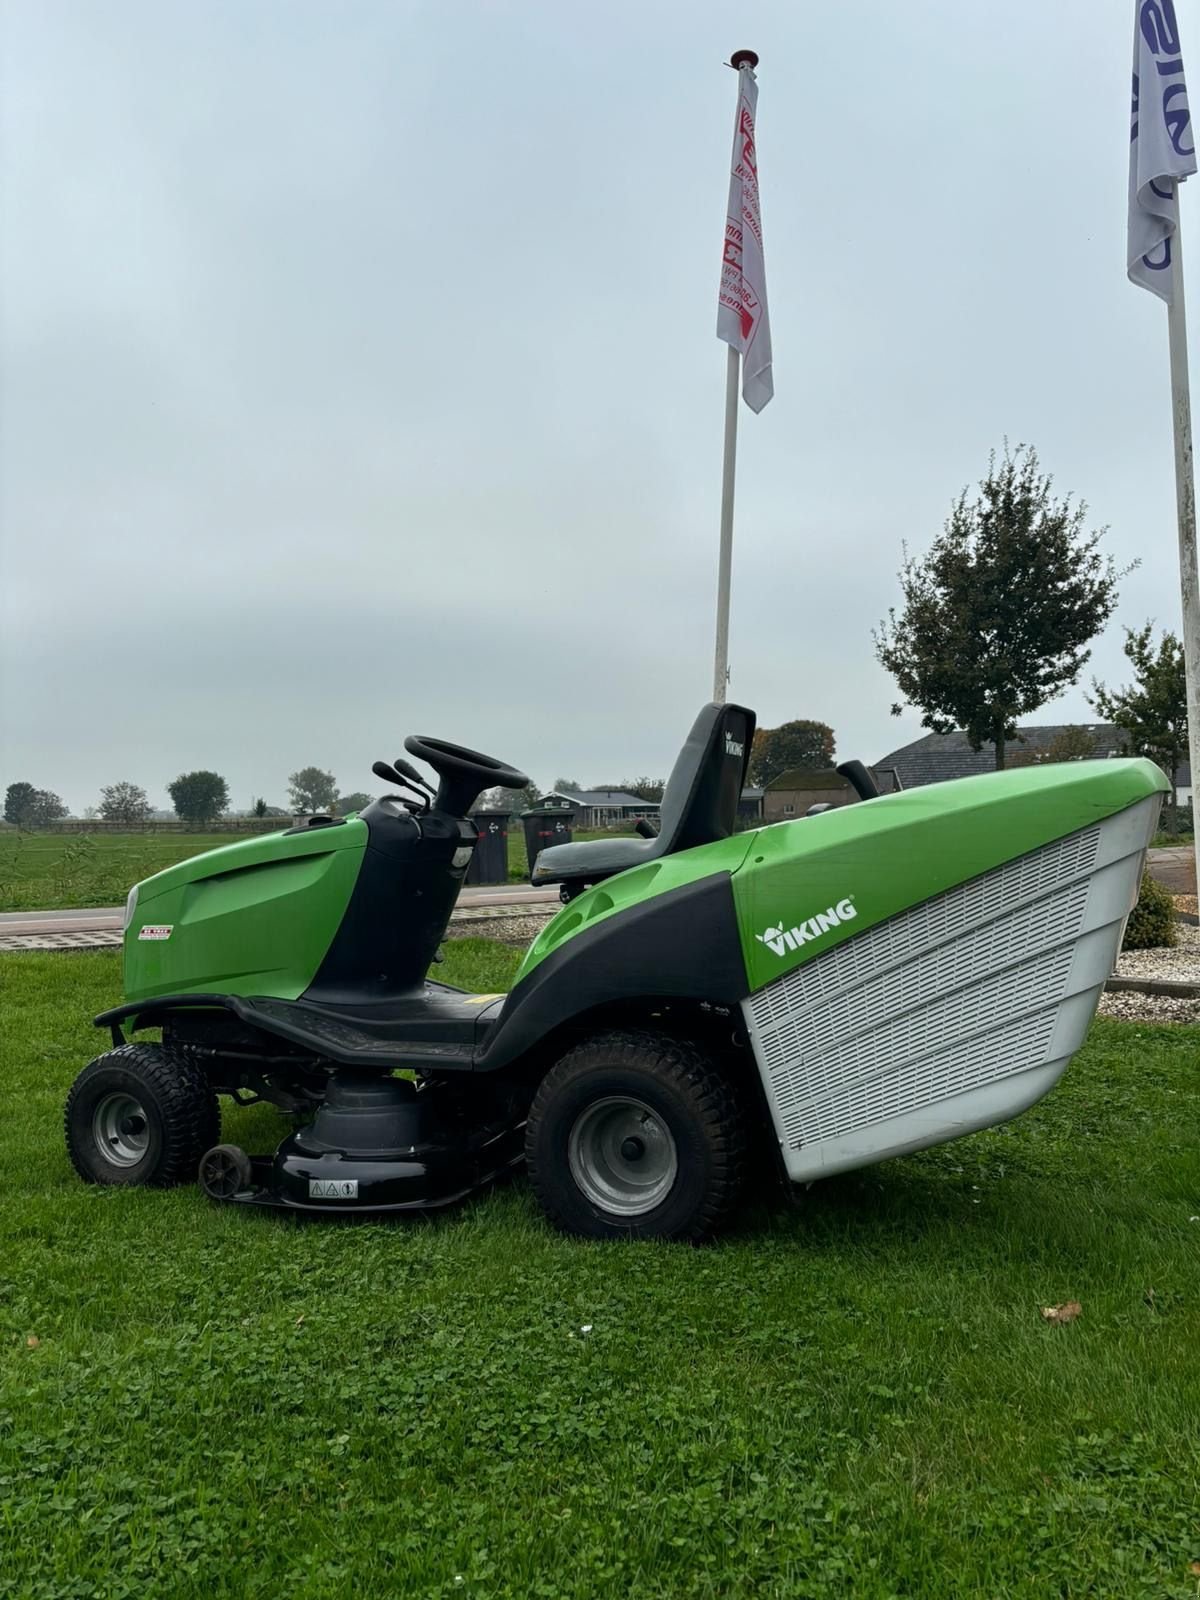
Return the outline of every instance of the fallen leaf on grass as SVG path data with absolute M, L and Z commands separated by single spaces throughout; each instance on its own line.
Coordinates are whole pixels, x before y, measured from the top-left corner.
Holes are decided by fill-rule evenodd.
M 295 1320 L 295 1326 L 298 1327 L 304 1323 L 305 1319 L 305 1314 L 301 1313 Z
M 1065 1324 L 1073 1321 L 1081 1315 L 1082 1308 L 1080 1302 L 1072 1300 L 1058 1306 L 1047 1306 L 1041 1308 L 1041 1315 L 1044 1320 L 1057 1324 Z
M 1194 1561 L 1189 1564 L 1189 1572 L 1196 1576 L 1200 1576 L 1200 1561 Z
M 35 1349 L 39 1347 L 40 1343 L 40 1339 L 34 1335 L 29 1335 L 26 1340 L 26 1346 L 30 1349 Z

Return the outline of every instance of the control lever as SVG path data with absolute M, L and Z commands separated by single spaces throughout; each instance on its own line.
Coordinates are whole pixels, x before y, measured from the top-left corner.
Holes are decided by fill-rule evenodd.
M 396 770 L 415 783 L 422 789 L 427 791 L 432 798 L 435 789 L 420 773 L 414 766 L 403 758 L 397 757 L 393 764 Z
M 372 763 L 372 772 L 385 781 L 399 787 L 405 788 L 409 786 L 395 767 L 381 760 L 377 760 Z
M 659 830 L 648 818 L 640 817 L 635 820 L 634 829 L 641 838 L 651 839 L 659 836 Z
M 372 772 L 385 781 L 406 791 L 422 804 L 425 811 L 429 811 L 429 799 L 423 791 L 416 790 L 410 780 L 393 766 L 381 760 L 372 763 Z

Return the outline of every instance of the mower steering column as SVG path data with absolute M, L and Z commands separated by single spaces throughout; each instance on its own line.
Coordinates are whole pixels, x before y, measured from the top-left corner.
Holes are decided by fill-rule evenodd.
M 523 790 L 531 781 L 524 773 L 482 753 L 441 740 L 422 736 L 408 736 L 405 740 L 405 749 L 432 767 L 440 779 L 433 809 L 464 818 L 480 793 L 490 786 Z

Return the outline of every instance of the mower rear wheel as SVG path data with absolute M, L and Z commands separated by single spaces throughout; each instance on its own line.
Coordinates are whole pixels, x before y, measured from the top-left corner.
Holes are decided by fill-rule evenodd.
M 714 1234 L 735 1207 L 744 1179 L 746 1131 L 738 1096 L 718 1066 L 696 1045 L 649 1032 L 614 1031 L 592 1037 L 573 1048 L 549 1071 L 537 1090 L 526 1123 L 526 1159 L 532 1186 L 549 1218 L 565 1232 L 594 1238 L 643 1237 L 697 1241 Z
M 67 1149 L 74 1168 L 85 1181 L 112 1186 L 149 1185 L 167 1187 L 194 1180 L 200 1156 L 219 1138 L 220 1115 L 216 1095 L 197 1059 L 185 1049 L 151 1044 L 125 1044 L 93 1060 L 77 1077 L 67 1100 L 64 1119 Z

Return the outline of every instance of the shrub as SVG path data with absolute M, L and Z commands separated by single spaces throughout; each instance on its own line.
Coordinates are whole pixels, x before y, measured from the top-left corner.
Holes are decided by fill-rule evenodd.
M 1192 836 L 1192 809 L 1190 805 L 1175 807 L 1168 803 L 1163 806 L 1160 816 L 1159 829 L 1164 834 Z
M 1148 874 L 1144 874 L 1138 900 L 1127 921 L 1122 944 L 1123 950 L 1135 950 L 1175 945 L 1177 939 L 1174 903 L 1168 891 Z

